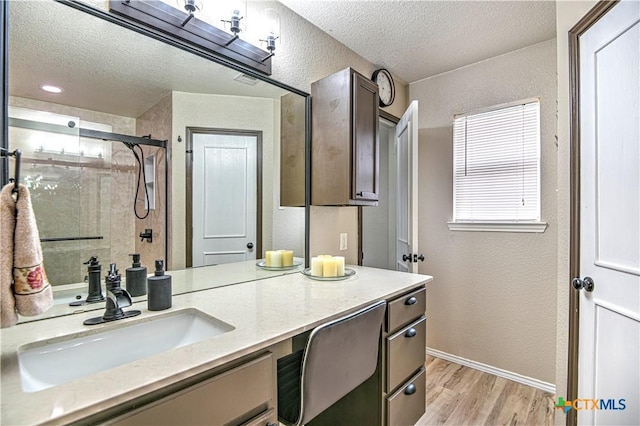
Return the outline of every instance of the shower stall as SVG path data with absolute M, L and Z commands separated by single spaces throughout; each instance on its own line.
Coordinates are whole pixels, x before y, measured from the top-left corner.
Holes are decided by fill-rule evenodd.
M 84 263 L 96 255 L 106 271 L 110 263 L 116 263 L 121 273 L 131 264 L 130 253 L 141 253 L 143 264 L 151 266 L 156 258 L 166 259 L 166 218 L 167 214 L 166 141 L 114 133 L 111 125 L 83 120 L 78 117 L 17 107 L 9 107 L 9 148 L 22 150 L 22 159 L 20 180 L 29 190 L 40 236 L 46 273 L 52 286 L 85 281 L 87 268 Z M 151 228 L 151 238 L 140 238 L 140 234 Z

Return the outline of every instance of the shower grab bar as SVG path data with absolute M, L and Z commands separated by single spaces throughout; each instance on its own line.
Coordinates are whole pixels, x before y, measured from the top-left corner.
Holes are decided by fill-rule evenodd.
M 43 242 L 52 242 L 69 241 L 90 240 L 97 240 L 104 239 L 104 237 L 102 236 L 87 236 L 85 237 L 61 237 L 45 238 L 41 238 L 40 241 Z

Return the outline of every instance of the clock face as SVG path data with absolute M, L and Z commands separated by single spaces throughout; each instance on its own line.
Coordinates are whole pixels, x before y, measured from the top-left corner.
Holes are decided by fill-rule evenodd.
M 374 72 L 372 79 L 378 84 L 379 90 L 379 100 L 380 106 L 388 106 L 392 104 L 394 100 L 395 96 L 395 89 L 393 80 L 390 73 L 385 69 L 381 69 Z

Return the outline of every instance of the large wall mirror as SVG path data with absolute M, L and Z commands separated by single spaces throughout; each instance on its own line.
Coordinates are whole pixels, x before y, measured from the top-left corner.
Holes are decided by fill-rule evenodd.
M 29 186 L 41 236 L 46 270 L 53 285 L 81 284 L 86 274 L 86 260 L 97 255 L 105 271 L 109 263 L 116 262 L 122 274 L 131 263 L 130 253 L 139 253 L 151 273 L 154 259 L 166 258 L 170 271 L 195 266 L 261 259 L 266 250 L 290 249 L 298 259 L 306 257 L 305 207 L 283 206 L 280 191 L 281 176 L 280 159 L 283 120 L 306 122 L 309 95 L 241 68 L 224 66 L 205 54 L 196 54 L 118 23 L 122 19 L 76 2 L 8 1 L 8 60 L 8 150 L 21 149 L 22 155 L 20 182 Z M 211 232 L 235 234 L 241 220 L 258 231 L 240 244 L 250 249 L 211 248 L 203 251 L 191 230 L 202 224 Z M 167 147 L 131 144 L 83 136 L 83 129 L 109 133 L 141 136 L 167 141 Z M 251 160 L 234 159 L 218 147 L 236 143 L 254 145 Z M 63 92 L 52 93 L 41 90 L 44 84 L 59 86 Z M 249 172 L 232 168 L 235 163 L 249 164 Z M 253 182 L 252 193 L 245 193 L 244 179 Z M 225 252 L 232 253 L 210 258 L 202 253 Z M 302 145 L 308 143 L 308 131 L 302 131 Z M 5 167 L 11 175 L 14 166 L 9 162 Z M 290 182 L 297 187 L 305 182 Z

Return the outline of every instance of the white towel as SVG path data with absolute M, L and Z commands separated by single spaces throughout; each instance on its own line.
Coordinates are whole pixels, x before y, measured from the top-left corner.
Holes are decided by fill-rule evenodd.
M 31 203 L 29 191 L 23 184 L 19 186 L 18 201 L 12 205 L 11 190 L 14 184 L 10 184 L 3 188 L 0 201 L 2 208 L 2 249 L 3 253 L 2 268 L 2 299 L 0 303 L 2 307 L 2 327 L 14 325 L 17 320 L 14 312 L 12 316 L 10 310 L 13 303 L 15 303 L 15 309 L 20 315 L 29 316 L 39 315 L 51 307 L 53 303 L 53 294 L 44 269 L 42 251 L 36 222 Z M 9 247 L 6 253 L 11 252 L 13 285 L 12 292 L 7 291 L 6 273 L 5 269 L 10 260 L 5 260 L 5 247 Z M 13 222 L 15 226 L 15 232 L 10 233 L 9 225 L 12 221 L 8 216 L 12 209 L 15 214 Z M 4 242 L 11 239 L 11 244 Z M 9 299 L 5 303 L 5 296 Z M 12 297 L 15 302 L 10 301 Z

